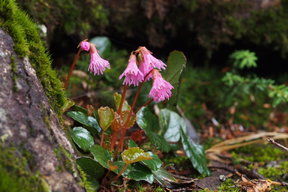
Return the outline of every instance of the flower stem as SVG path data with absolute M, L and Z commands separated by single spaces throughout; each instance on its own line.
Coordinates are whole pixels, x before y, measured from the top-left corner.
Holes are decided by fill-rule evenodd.
M 80 55 L 81 49 L 79 49 L 74 58 L 71 66 L 67 77 L 64 85 L 64 89 L 66 89 L 69 83 L 70 78 L 72 74 L 72 73 L 77 61 L 78 60 Z
M 142 105 L 139 109 L 137 109 L 136 113 L 142 108 L 149 105 L 152 101 L 153 103 L 153 99 L 150 99 Z
M 102 131 L 100 144 L 101 148 L 103 145 L 105 134 L 103 129 Z
M 118 179 L 123 173 L 127 168 L 129 164 L 125 164 L 125 165 L 122 169 L 118 174 L 118 175 L 111 180 L 111 182 Z
M 123 103 L 124 103 L 127 90 L 128 86 L 126 84 L 123 89 L 122 96 L 121 94 L 121 99 L 119 107 L 117 111 L 118 114 L 120 114 L 122 110 Z

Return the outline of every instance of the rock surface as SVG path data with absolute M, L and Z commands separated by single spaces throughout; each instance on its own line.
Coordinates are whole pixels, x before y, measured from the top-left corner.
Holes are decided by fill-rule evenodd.
M 14 43 L 10 36 L 0 29 L 0 82 L 0 139 L 4 147 L 14 147 L 20 151 L 27 151 L 32 154 L 33 164 L 28 168 L 35 173 L 40 173 L 41 178 L 45 180 L 53 192 L 54 191 L 72 192 L 84 191 L 78 184 L 77 178 L 74 177 L 72 172 L 65 169 L 63 159 L 57 157 L 55 150 L 63 148 L 74 157 L 74 151 L 66 136 L 64 131 L 58 120 L 57 115 L 52 111 L 47 98 L 33 68 L 29 62 L 28 58 L 19 58 L 13 49 Z

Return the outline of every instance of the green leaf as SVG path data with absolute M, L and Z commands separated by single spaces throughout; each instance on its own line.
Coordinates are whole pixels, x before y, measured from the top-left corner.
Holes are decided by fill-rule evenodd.
M 126 177 L 127 178 L 132 179 L 136 181 L 146 181 L 152 184 L 154 180 L 154 177 L 150 169 L 147 167 L 138 163 L 134 163 L 136 164 L 132 164 L 128 165 L 127 169 L 123 172 L 122 176 Z M 112 162 L 113 165 L 117 165 L 119 167 L 117 170 L 113 171 L 117 174 L 120 172 L 125 165 L 126 164 L 122 161 Z
M 72 109 L 74 110 L 72 111 L 79 111 L 85 114 L 86 116 L 88 113 L 87 109 L 81 106 L 75 105 L 74 105 Z
M 95 37 L 90 40 L 91 43 L 95 44 L 98 51 L 101 56 L 105 56 L 110 52 L 111 48 L 111 42 L 108 37 L 102 36 L 97 36 L 99 37 Z
M 94 192 L 98 190 L 100 186 L 98 180 L 96 179 L 102 178 L 104 174 L 104 168 L 98 163 L 92 159 L 87 157 L 82 157 L 76 160 L 78 167 L 78 168 L 81 174 L 83 184 L 87 192 Z
M 99 133 L 101 130 L 97 121 L 94 117 L 85 115 L 83 112 L 77 111 L 71 111 L 67 113 L 67 115 L 76 121 L 86 126 L 94 129 Z
M 164 168 L 161 168 L 155 171 L 152 171 L 154 178 L 157 182 L 163 186 L 167 187 L 173 183 L 177 183 L 177 179 L 173 177 L 171 173 L 167 172 Z
M 148 107 L 143 107 L 137 112 L 136 117 L 136 121 L 140 128 L 141 128 L 146 132 L 151 132 L 153 130 L 155 132 L 159 131 L 159 125 L 157 117 L 150 111 Z
M 82 158 L 78 158 L 76 161 L 77 164 L 80 168 L 86 175 L 87 176 L 95 179 L 102 178 L 102 177 L 104 174 L 105 169 L 97 162 L 90 158 L 86 157 L 80 157 Z
M 164 79 L 170 82 L 174 88 L 172 91 L 172 97 L 169 101 L 169 102 L 171 105 L 175 105 L 177 102 L 177 100 L 179 92 L 180 83 L 181 79 L 181 75 L 183 71 L 186 66 L 187 60 L 183 52 L 174 50 L 176 51 L 172 51 L 169 55 L 167 63 L 167 68 L 163 74 Z
M 128 149 L 122 152 L 121 157 L 122 155 L 122 159 L 126 164 L 130 164 L 135 163 L 140 161 L 152 159 L 152 158 L 149 153 L 145 152 L 144 151 L 144 150 L 138 147 L 131 147 L 133 148 L 128 148 Z
M 150 169 L 150 170 L 155 171 L 159 169 L 159 167 L 160 169 L 163 163 L 156 154 L 154 154 L 151 152 L 146 152 L 153 158 L 150 160 L 144 160 L 140 162 L 142 163 Z
M 129 148 L 134 147 L 138 147 L 138 145 L 132 140 L 128 140 L 128 147 L 131 147 Z
M 159 149 L 164 152 L 169 152 L 170 150 L 170 146 L 164 138 L 156 133 L 159 129 L 157 118 L 147 107 L 144 107 L 138 111 L 136 115 L 136 121 L 140 128 L 142 128 L 149 139 L 152 143 L 154 145 Z
M 161 135 L 164 135 L 164 138 L 169 142 L 178 142 L 180 138 L 180 122 L 182 118 L 176 113 L 170 110 L 166 109 L 161 109 L 160 112 L 159 117 L 160 131 Z
M 108 169 L 109 169 L 109 166 L 108 161 L 112 161 L 112 156 L 110 152 L 99 145 L 93 145 L 90 149 L 91 152 L 95 160 L 102 166 Z
M 83 150 L 83 151 L 88 152 L 91 146 L 94 145 L 94 140 L 92 136 L 88 130 L 82 127 L 74 127 L 70 134 L 73 140 L 77 145 L 77 146 Z
M 98 113 L 100 121 L 100 127 L 105 131 L 109 128 L 112 123 L 114 119 L 114 110 L 108 107 L 101 107 L 98 109 Z
M 116 109 L 117 111 L 120 105 L 121 99 L 122 98 L 121 94 L 117 93 L 114 93 L 113 98 L 114 96 L 114 100 L 116 107 Z M 131 107 L 125 99 L 122 107 L 122 111 L 130 111 Z
M 162 136 L 157 134 L 158 133 L 151 132 L 147 132 L 145 131 L 146 134 L 149 139 L 153 145 L 157 147 L 157 149 L 161 150 L 163 152 L 169 152 L 171 149 L 170 145 L 167 142 Z
M 202 146 L 194 143 L 187 135 L 186 132 L 186 127 L 181 126 L 183 127 L 180 129 L 181 139 L 183 146 L 183 148 L 186 154 L 189 158 L 192 163 L 193 167 L 200 173 L 206 176 L 211 174 L 207 166 L 206 154 Z

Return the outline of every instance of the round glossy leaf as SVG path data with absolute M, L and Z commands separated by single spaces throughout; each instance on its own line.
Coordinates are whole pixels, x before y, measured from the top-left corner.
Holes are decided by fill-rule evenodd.
M 89 131 L 82 127 L 74 127 L 72 131 L 71 132 L 71 136 L 74 142 L 76 143 L 78 147 L 82 149 L 83 151 L 88 152 L 91 146 L 94 145 L 94 140 L 92 136 Z
M 96 132 L 100 132 L 101 130 L 97 121 L 94 117 L 90 116 L 88 116 L 82 112 L 78 111 L 71 111 L 67 113 L 67 115 L 76 121 L 88 127 L 90 127 L 96 130 L 98 131 Z

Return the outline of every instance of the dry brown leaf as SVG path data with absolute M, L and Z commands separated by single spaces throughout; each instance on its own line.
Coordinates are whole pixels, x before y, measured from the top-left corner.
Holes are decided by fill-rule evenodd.
M 268 180 L 258 180 L 260 179 L 249 180 L 243 176 L 241 177 L 242 181 L 238 181 L 237 183 L 238 187 L 239 187 L 247 192 L 267 192 L 271 191 L 271 187 L 273 183 L 272 181 Z

